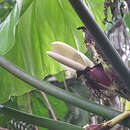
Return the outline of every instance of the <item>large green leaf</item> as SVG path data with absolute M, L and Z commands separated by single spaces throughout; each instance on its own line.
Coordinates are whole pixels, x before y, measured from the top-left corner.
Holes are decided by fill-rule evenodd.
M 10 59 L 12 59 L 12 61 L 16 62 L 22 61 L 22 59 L 19 59 L 18 55 L 16 54 L 18 53 L 20 48 L 16 46 L 19 44 L 16 44 L 16 37 L 15 37 L 17 32 L 15 30 L 17 24 L 19 19 L 19 14 L 20 14 L 19 10 L 21 9 L 22 11 L 23 7 L 24 6 L 20 6 L 22 1 L 20 2 L 21 1 L 17 2 L 14 8 L 2 24 L 0 24 L 0 38 L 1 42 L 0 47 L 0 54 L 4 54 Z M 7 101 L 9 96 L 14 95 L 20 95 L 30 90 L 26 87 L 23 86 L 25 85 L 20 83 L 22 82 L 13 77 L 13 76 L 2 69 L 0 69 L 0 75 L 2 75 L 0 79 L 0 91 L 1 96 L 0 103 Z M 25 5 L 24 10 L 26 10 L 28 6 L 27 5 L 25 1 L 24 4 Z M 24 65 L 20 62 L 21 66 Z M 17 59 L 18 59 L 20 60 L 16 60 Z M 17 86 L 20 85 L 19 87 Z M 16 57 L 18 58 L 15 58 Z
M 78 33 L 81 34 L 76 29 L 81 23 L 79 19 L 69 4 L 68 1 L 62 3 L 57 0 L 49 1 L 44 0 L 42 1 L 36 1 L 34 0 L 32 4 L 29 6 L 26 5 L 27 10 L 22 12 L 24 12 L 21 16 L 17 25 L 15 32 L 15 37 L 11 32 L 11 35 L 7 34 L 14 40 L 10 40 L 10 43 L 8 48 L 7 46 L 8 52 L 5 56 L 13 63 L 17 65 L 23 69 L 27 72 L 40 78 L 44 77 L 44 76 L 49 74 L 54 74 L 58 72 L 63 69 L 60 65 L 46 55 L 46 51 L 50 49 L 50 43 L 57 40 L 62 41 L 64 41 L 68 43 L 75 48 L 76 48 L 75 40 L 78 45 L 78 40 L 81 40 L 81 37 L 76 37 Z M 30 90 L 33 90 L 28 85 L 15 78 L 8 73 L 2 69 L 0 69 L 0 73 L 2 76 L 0 79 L 1 88 L 0 86 L 2 98 L 1 97 L 0 102 L 5 102 L 3 101 L 8 100 L 8 97 L 12 95 L 21 95 Z M 64 12 L 65 10 L 69 10 L 69 16 L 72 17 L 72 15 L 74 20 L 72 22 Z M 63 3 L 67 3 L 64 6 Z M 3 35 L 2 31 L 0 35 Z
M 104 15 L 104 0 L 85 0 L 86 3 L 89 8 L 89 9 L 96 21 L 103 30 L 105 27 L 102 22 L 105 16 Z
M 47 118 L 33 115 L 26 113 L 20 112 L 22 111 L 18 111 L 15 109 L 11 108 L 1 105 L 0 106 L 0 113 L 2 113 L 18 120 L 22 120 L 27 122 L 31 124 L 37 125 L 42 127 L 49 128 L 55 130 L 83 130 L 83 128 L 79 127 L 78 126 L 67 123 L 61 121 L 57 121 Z
M 68 1 L 54 0 L 46 1 L 48 0 L 36 1 L 38 0 L 33 0 L 25 1 L 27 0 L 17 1 L 16 7 L 14 9 L 5 21 L 0 26 L 4 25 L 3 29 L 1 28 L 0 36 L 1 42 L 0 50 L 1 54 L 5 54 L 6 58 L 27 72 L 38 77 L 40 79 L 49 74 L 55 74 L 64 69 L 55 61 L 46 55 L 46 50 L 50 50 L 50 46 L 51 42 L 56 41 L 61 41 L 65 42 L 69 44 L 73 47 L 83 52 L 86 50 L 83 43 L 83 38 L 81 32 L 76 29 L 78 27 L 82 25 L 80 20 L 72 8 Z M 13 76 L 2 69 L 0 69 L 0 74 L 2 75 L 0 79 L 0 93 L 2 97 L 0 99 L 0 103 L 7 101 L 9 96 L 16 95 L 16 96 L 21 95 L 33 89 L 29 86 Z M 94 3 L 89 1 L 91 4 L 95 5 Z
M 0 54 L 6 54 L 13 46 L 15 42 L 15 36 L 14 38 L 15 32 L 14 27 L 16 24 L 16 23 L 18 20 L 19 13 L 18 4 L 16 4 L 15 7 L 8 16 L 4 22 L 0 24 L 0 42 L 1 40 L 0 47 Z

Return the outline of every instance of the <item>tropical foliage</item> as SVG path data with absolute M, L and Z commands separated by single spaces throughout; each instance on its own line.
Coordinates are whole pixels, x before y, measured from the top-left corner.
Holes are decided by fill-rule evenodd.
M 83 53 L 86 53 L 86 49 L 83 41 L 83 37 L 81 32 L 77 30 L 78 27 L 83 25 L 83 24 L 70 4 L 69 1 L 53 0 L 11 0 L 1 0 L 0 3 L 0 45 L 0 55 L 4 56 L 6 59 L 25 72 L 36 77 L 41 80 L 46 79 L 47 76 L 50 75 L 56 79 L 53 83 L 60 88 L 65 89 L 65 84 L 67 84 L 67 91 L 73 92 L 74 94 L 84 98 L 87 102 L 88 96 L 88 91 L 81 82 L 77 81 L 75 78 L 71 79 L 65 81 L 64 67 L 57 62 L 49 57 L 45 52 L 51 49 L 51 42 L 56 41 L 61 41 L 66 43 L 75 48 Z M 26 121 L 33 124 L 31 128 L 38 124 L 40 130 L 44 129 L 50 124 L 56 127 L 49 127 L 58 130 L 68 129 L 72 129 L 79 130 L 84 128 L 62 122 L 57 122 L 43 117 L 49 117 L 53 119 L 55 114 L 56 119 L 78 125 L 83 126 L 87 123 L 90 118 L 90 115 L 91 114 L 82 109 L 90 110 L 90 108 L 85 108 L 85 106 L 79 105 L 75 103 L 71 105 L 71 101 L 67 103 L 63 101 L 52 96 L 48 94 L 43 93 L 35 89 L 35 88 L 19 79 L 1 67 L 0 70 L 0 104 L 4 105 L 4 109 L 0 105 L 1 111 L 8 116 L 6 116 L 0 113 L 0 126 L 5 127 L 7 124 L 12 130 L 11 120 L 15 121 L 23 119 L 27 117 Z M 107 27 L 102 24 L 104 17 L 104 0 L 97 0 L 93 1 L 85 0 L 83 1 L 89 9 L 96 21 L 103 30 Z M 125 17 L 125 21 L 129 28 L 129 12 Z M 30 115 L 23 113 L 17 112 L 13 109 L 10 109 L 10 107 L 21 111 L 30 113 Z M 15 115 L 8 115 L 8 114 L 14 110 Z M 114 111 L 115 113 L 113 116 L 115 116 L 121 112 Z M 33 117 L 32 113 L 38 116 L 37 117 Z M 112 114 L 111 113 L 111 117 L 109 115 L 108 118 L 112 118 Z M 46 124 L 41 125 L 43 121 Z M 42 120 L 39 116 L 43 116 Z M 108 19 L 112 17 L 109 15 Z M 71 106 L 75 105 L 79 107 Z M 52 108 L 52 111 L 49 109 Z M 14 119 L 11 117 L 14 116 Z M 52 105 L 49 107 L 48 105 Z M 52 114 L 54 111 L 54 115 Z

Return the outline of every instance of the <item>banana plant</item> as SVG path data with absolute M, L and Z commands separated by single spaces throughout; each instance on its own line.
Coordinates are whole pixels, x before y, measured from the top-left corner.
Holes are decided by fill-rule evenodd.
M 52 43 L 52 49 L 51 51 L 47 51 L 47 54 L 54 59 L 59 62 L 67 66 L 73 68 L 71 69 L 75 69 L 77 73 L 77 77 L 83 77 L 85 81 L 87 87 L 93 91 L 93 95 L 94 94 L 98 97 L 105 97 L 103 98 L 109 97 L 110 99 L 109 95 L 105 95 L 107 94 L 103 92 L 109 91 L 109 92 L 114 95 L 117 94 L 126 98 L 129 97 L 122 93 L 119 89 L 118 85 L 121 85 L 113 81 L 114 80 L 110 78 L 113 77 L 113 73 L 111 73 L 108 71 L 108 67 L 106 70 L 106 66 L 104 70 L 104 65 L 101 64 L 103 63 L 95 63 L 88 58 L 82 53 L 76 50 L 70 46 L 62 42 L 57 41 Z M 129 101 L 129 98 L 128 99 Z

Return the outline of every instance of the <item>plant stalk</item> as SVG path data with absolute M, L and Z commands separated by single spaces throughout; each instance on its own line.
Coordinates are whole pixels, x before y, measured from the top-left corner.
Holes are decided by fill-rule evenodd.
M 117 72 L 120 76 L 126 85 L 129 89 L 129 95 L 130 93 L 130 72 L 129 70 L 125 65 L 118 53 L 115 49 L 111 44 L 110 42 L 104 33 L 98 25 L 94 19 L 91 15 L 88 9 L 85 5 L 82 0 L 69 0 L 69 2 L 70 2 L 72 6 L 75 10 L 82 21 L 94 38 L 98 44 L 101 49 L 102 49 L 104 54 L 105 54 L 107 59 L 109 60 L 113 67 Z
M 56 97 L 57 98 L 62 100 L 73 105 L 88 111 L 96 114 L 105 118 L 110 119 L 111 119 L 120 114 L 122 112 L 120 112 L 116 110 L 112 110 L 114 109 L 105 106 L 96 104 L 83 98 L 84 97 L 77 96 L 74 94 L 57 87 L 53 85 L 48 82 L 44 81 L 42 81 L 24 72 L 17 67 L 12 64 L 2 56 L 0 56 L 0 66 L 7 70 L 7 71 L 11 73 L 18 78 L 29 84 L 33 87 L 37 89 L 47 93 L 51 95 Z M 126 121 L 128 122 L 121 123 L 128 127 L 130 128 L 130 120 Z
M 129 117 L 130 117 L 130 111 L 125 111 L 125 112 L 120 114 L 111 120 L 107 122 L 106 123 L 111 127 L 112 127 L 121 121 Z

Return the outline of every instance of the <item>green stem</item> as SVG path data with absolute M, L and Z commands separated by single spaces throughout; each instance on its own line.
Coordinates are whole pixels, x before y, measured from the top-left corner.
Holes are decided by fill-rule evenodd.
M 18 78 L 31 85 L 35 88 L 45 92 L 62 100 L 73 105 L 88 111 L 96 114 L 105 118 L 110 119 L 114 118 L 116 116 L 121 113 L 121 112 L 114 110 L 108 107 L 102 105 L 98 105 L 79 96 L 77 96 L 69 92 L 59 88 L 45 81 L 42 81 L 24 72 L 17 67 L 16 67 L 7 60 L 2 56 L 0 56 L 0 66 L 7 70 L 9 72 L 16 76 Z M 125 125 L 129 127 L 130 127 L 130 120 L 127 121 L 129 122 L 125 122 Z
M 83 128 L 79 127 L 78 126 L 67 123 L 60 121 L 58 121 L 50 119 L 44 117 L 36 116 L 35 114 L 35 116 L 28 113 L 23 112 L 16 110 L 12 108 L 7 107 L 2 105 L 0 105 L 0 114 L 4 114 L 11 117 L 11 118 L 15 118 L 15 119 L 20 121 L 21 120 L 27 122 L 27 123 L 36 125 L 46 128 L 58 130 L 83 130 Z
M 130 111 L 124 111 L 126 112 L 122 113 L 115 117 L 111 120 L 107 122 L 106 121 L 106 125 L 108 123 L 109 126 L 112 127 L 121 121 L 129 117 L 130 117 Z M 110 122 L 110 123 L 109 124 L 109 122 Z
M 104 33 L 98 25 L 94 19 L 91 15 L 88 9 L 85 5 L 82 0 L 69 0 L 72 6 L 75 10 L 84 24 L 93 36 L 100 47 L 103 51 L 106 56 L 111 63 L 115 70 L 119 73 L 120 77 L 124 80 L 124 83 L 126 83 L 127 87 L 130 88 L 130 73 L 129 69 L 126 67 L 121 58 L 117 52 L 111 44 L 110 42 Z M 129 95 L 130 93 L 130 89 L 129 90 Z

